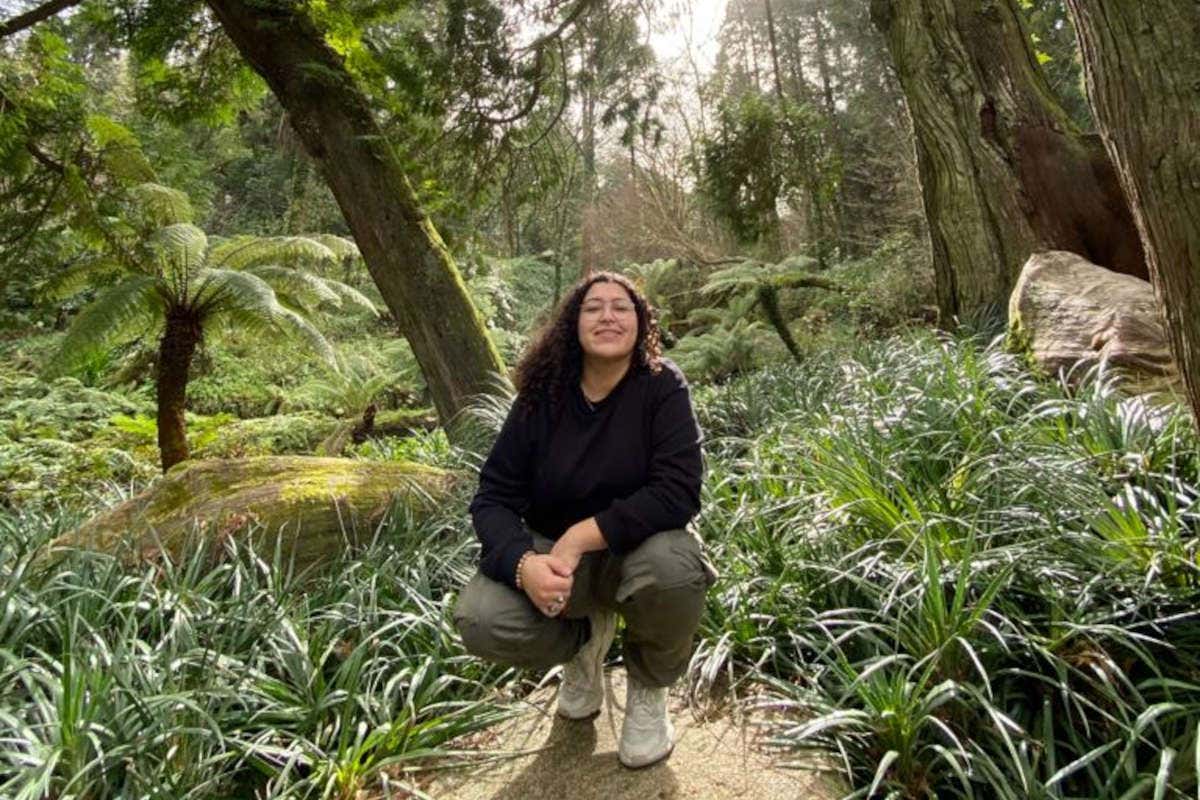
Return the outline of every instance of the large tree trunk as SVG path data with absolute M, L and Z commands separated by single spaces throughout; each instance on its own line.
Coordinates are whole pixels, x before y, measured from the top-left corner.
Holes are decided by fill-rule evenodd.
M 1004 305 L 1024 262 L 1035 249 L 1070 250 L 1114 271 L 1146 277 L 1147 273 L 1135 227 L 1114 171 L 1098 137 L 1079 133 L 1055 99 L 1036 61 L 1016 0 L 871 0 L 871 16 L 888 41 L 913 120 L 924 203 L 930 231 L 939 305 L 944 324 L 952 324 L 954 317 Z
M 506 369 L 471 301 L 448 249 L 419 203 L 395 153 L 372 114 L 370 104 L 338 56 L 305 13 L 303 5 L 287 0 L 209 0 L 209 5 L 240 52 L 269 85 L 285 109 L 303 145 L 325 177 L 351 229 L 373 279 L 417 358 L 443 425 L 465 406 L 472 396 L 488 391 L 491 376 Z
M 191 361 L 201 337 L 201 326 L 195 314 L 186 309 L 172 308 L 167 311 L 166 327 L 160 342 L 156 385 L 157 407 L 157 438 L 163 472 L 185 460 L 189 457 L 185 424 L 186 391 Z
M 1172 354 L 1181 371 L 1195 418 L 1200 423 L 1200 6 L 1193 0 L 1068 0 L 1078 33 L 1091 105 L 1138 225 L 1159 307 L 1165 319 Z

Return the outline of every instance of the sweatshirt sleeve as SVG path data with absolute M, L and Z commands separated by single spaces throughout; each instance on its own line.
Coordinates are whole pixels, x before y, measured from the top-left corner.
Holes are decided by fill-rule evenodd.
M 626 497 L 615 501 L 596 516 L 597 523 L 612 552 L 622 555 L 635 549 L 647 538 L 658 531 L 683 528 L 699 510 L 702 473 L 701 433 L 692 408 L 687 383 L 674 365 L 665 364 L 660 376 L 665 390 L 659 395 L 652 417 L 652 450 L 647 484 Z
M 521 519 L 530 504 L 530 490 L 532 479 L 532 438 L 530 434 L 532 416 L 524 413 L 515 402 L 480 472 L 478 488 L 470 506 L 474 527 L 481 544 L 480 570 L 485 576 L 516 588 L 516 567 L 523 554 L 533 548 L 532 537 Z

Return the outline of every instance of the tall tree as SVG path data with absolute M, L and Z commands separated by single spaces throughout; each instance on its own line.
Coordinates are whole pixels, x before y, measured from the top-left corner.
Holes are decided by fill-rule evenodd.
M 643 40 L 638 18 L 643 9 L 641 3 L 624 0 L 599 0 L 588 4 L 588 12 L 580 17 L 571 46 L 579 53 L 572 83 L 580 106 L 579 143 L 581 159 L 581 191 L 580 250 L 581 272 L 587 274 L 601 266 L 596 242 L 598 178 L 598 133 L 621 121 L 621 143 L 628 149 L 639 134 L 645 135 L 657 126 L 652 111 L 659 89 L 654 52 Z
M 368 100 L 345 65 L 300 4 L 282 0 L 209 0 L 208 4 L 239 51 L 266 81 L 287 112 L 296 134 L 330 186 L 360 248 L 373 279 L 408 340 L 425 377 L 441 421 L 448 422 L 476 395 L 489 391 L 491 376 L 505 370 L 501 359 L 467 293 L 452 256 L 422 208 L 396 154 L 377 123 Z
M 1172 353 L 1180 366 L 1195 419 L 1200 422 L 1200 149 L 1200 8 L 1194 0 L 1141 0 L 1133 3 L 1122 0 L 1068 0 L 1078 31 L 1091 105 L 1138 224 L 1159 306 L 1165 318 Z
M 1081 132 L 1057 103 L 1040 69 L 1017 0 L 871 0 L 872 18 L 886 37 L 913 120 L 924 203 L 930 231 L 939 306 L 945 323 L 960 315 L 1003 306 L 1025 260 L 1033 250 L 1050 248 L 1069 250 L 1116 271 L 1145 277 L 1146 269 L 1135 226 L 1113 168 L 1098 137 Z

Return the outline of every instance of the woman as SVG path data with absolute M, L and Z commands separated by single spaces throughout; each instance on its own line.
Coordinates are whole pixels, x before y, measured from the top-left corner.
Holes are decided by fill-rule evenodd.
M 698 510 L 702 470 L 700 435 L 682 373 L 660 355 L 659 333 L 648 303 L 624 276 L 601 271 L 584 280 L 568 295 L 516 369 L 517 399 L 482 469 L 471 512 L 482 547 L 480 570 L 464 590 L 454 614 L 468 651 L 492 661 L 535 669 L 566 662 L 557 713 L 569 719 L 586 719 L 599 712 L 603 699 L 603 662 L 615 634 L 615 611 L 625 619 L 624 656 L 628 677 L 628 692 L 618 756 L 627 767 L 644 767 L 670 755 L 674 732 L 666 712 L 667 689 L 687 668 L 692 642 L 715 573 L 703 556 L 697 538 L 682 529 Z

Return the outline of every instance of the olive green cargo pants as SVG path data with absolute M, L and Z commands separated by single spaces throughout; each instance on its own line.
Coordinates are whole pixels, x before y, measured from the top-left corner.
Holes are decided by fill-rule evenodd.
M 547 617 L 523 594 L 478 572 L 464 588 L 453 615 L 468 651 L 489 661 L 541 670 L 570 660 L 587 640 L 591 630 L 586 615 L 597 610 L 617 611 L 625 619 L 624 660 L 629 674 L 645 686 L 670 686 L 687 668 L 694 635 L 704 609 L 706 592 L 716 578 L 716 572 L 704 556 L 698 537 L 683 529 L 658 532 L 622 558 L 604 550 L 585 554 L 577 567 L 566 609 L 556 618 Z M 554 542 L 534 533 L 534 550 L 548 554 Z

